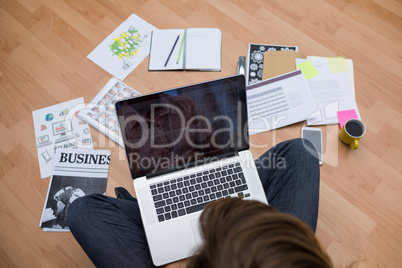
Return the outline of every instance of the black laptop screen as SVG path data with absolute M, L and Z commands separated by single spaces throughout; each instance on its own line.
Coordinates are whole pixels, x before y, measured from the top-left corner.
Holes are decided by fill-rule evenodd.
M 132 176 L 134 178 L 153 173 L 158 173 L 217 159 L 224 155 L 229 155 L 241 150 L 248 149 L 247 108 L 246 103 L 245 81 L 243 74 L 226 78 L 178 88 L 125 100 L 116 103 L 116 109 Z

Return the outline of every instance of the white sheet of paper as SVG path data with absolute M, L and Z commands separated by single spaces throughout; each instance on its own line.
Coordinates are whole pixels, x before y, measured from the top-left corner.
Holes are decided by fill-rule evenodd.
M 259 82 L 247 87 L 248 118 L 249 122 L 249 134 L 255 134 L 275 129 L 305 120 L 317 109 L 302 71 L 297 70 L 292 72 Z
M 92 139 L 89 127 L 87 123 L 76 116 L 76 113 L 85 106 L 83 97 L 76 99 L 38 110 L 33 111 L 33 117 L 36 141 L 41 177 L 42 179 L 51 176 L 52 161 L 56 148 L 72 148 L 93 149 Z
M 307 125 L 314 125 L 337 124 L 338 120 L 336 112 L 346 110 L 355 109 L 360 120 L 360 116 L 355 99 L 354 77 L 353 70 L 353 61 L 349 59 L 345 59 L 349 71 L 343 72 L 332 73 L 328 64 L 327 58 L 321 57 L 310 56 L 306 58 L 312 63 L 319 73 L 320 74 L 308 80 L 308 84 L 310 88 L 313 98 L 318 108 L 307 120 Z
M 308 60 L 306 59 L 296 58 L 296 63 L 295 61 L 296 65 L 297 65 L 306 61 Z
M 119 26 L 87 56 L 91 60 L 117 78 L 123 80 L 149 55 L 151 31 L 157 29 L 155 27 L 134 14 L 133 14 Z
M 188 29 L 186 33 L 187 37 L 186 52 L 186 57 L 185 68 L 188 70 L 200 70 L 221 71 L 221 55 L 222 47 L 221 43 L 222 41 L 221 32 L 219 29 L 209 28 L 195 28 L 191 29 Z

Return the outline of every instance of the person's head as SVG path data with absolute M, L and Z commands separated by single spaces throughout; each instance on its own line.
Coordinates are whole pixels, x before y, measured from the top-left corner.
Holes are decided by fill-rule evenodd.
M 224 267 L 238 268 L 301 267 L 332 267 L 331 260 L 322 248 L 311 229 L 300 220 L 295 217 L 279 212 L 272 207 L 256 201 L 247 201 L 236 198 L 228 198 L 213 202 L 206 207 L 200 218 L 201 229 L 204 240 L 204 244 L 194 256 L 188 261 L 188 267 L 192 268 L 201 267 L 217 268 Z

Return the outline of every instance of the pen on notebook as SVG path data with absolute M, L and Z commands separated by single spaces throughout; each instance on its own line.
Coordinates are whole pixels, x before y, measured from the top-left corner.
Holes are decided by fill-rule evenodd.
M 185 35 L 185 34 L 184 32 L 180 47 L 178 56 L 176 64 L 178 64 L 180 59 L 181 54 L 184 41 Z
M 174 49 L 180 36 L 180 33 L 177 37 L 175 42 L 171 50 L 164 66 L 165 68 L 168 63 Z

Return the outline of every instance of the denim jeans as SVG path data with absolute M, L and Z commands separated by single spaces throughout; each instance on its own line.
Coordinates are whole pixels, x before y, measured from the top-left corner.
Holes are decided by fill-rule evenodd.
M 152 262 L 137 202 L 134 198 L 130 200 L 118 199 L 100 195 L 91 195 L 74 200 L 70 208 L 68 222 L 71 232 L 94 264 L 98 267 L 155 267 Z M 255 161 L 262 184 L 266 193 L 269 204 L 273 206 L 282 212 L 294 215 L 306 223 L 315 233 L 318 214 L 319 192 L 319 168 L 317 155 L 313 155 L 310 150 L 306 150 L 306 146 L 312 147 L 310 142 L 300 139 L 295 139 L 277 144 Z

